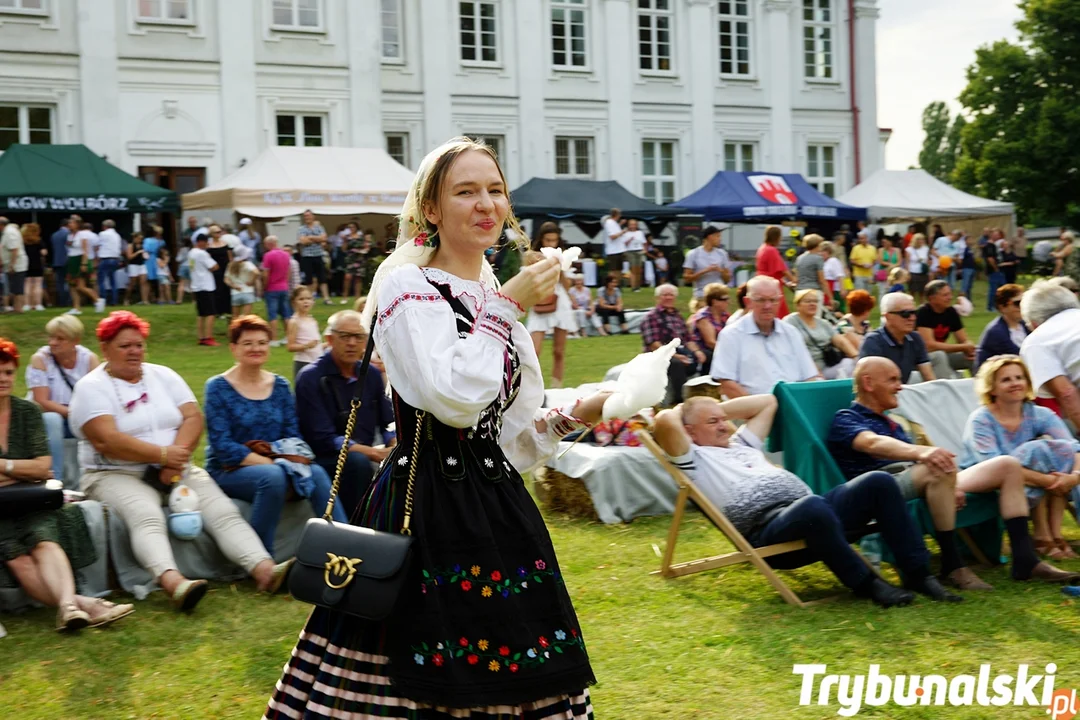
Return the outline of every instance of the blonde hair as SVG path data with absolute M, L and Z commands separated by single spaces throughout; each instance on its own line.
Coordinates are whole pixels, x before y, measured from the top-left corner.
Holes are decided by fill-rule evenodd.
M 57 334 L 62 335 L 68 339 L 77 342 L 81 341 L 84 331 L 84 326 L 78 318 L 72 315 L 63 314 L 55 317 L 48 321 L 45 327 L 46 331 L 49 335 Z
M 833 249 L 834 247 L 832 241 L 824 241 L 819 246 L 820 250 L 831 257 L 833 254 Z
M 924 244 L 926 241 L 926 236 L 921 233 L 916 233 L 912 238 L 912 245 L 917 241 L 922 241 Z
M 1011 365 L 1019 366 L 1023 373 L 1027 386 L 1027 391 L 1025 395 L 1025 401 L 1034 401 L 1035 397 L 1031 375 L 1026 365 L 1020 356 L 1010 354 L 995 356 L 985 362 L 980 366 L 975 378 L 975 391 L 983 405 L 991 405 L 995 399 L 993 393 L 997 373 L 1002 369 Z
M 812 295 L 819 303 L 821 300 L 821 294 L 817 289 L 811 288 L 806 288 L 796 292 L 794 295 L 794 304 L 797 305 L 804 299 Z
M 891 269 L 888 274 L 887 280 L 887 284 L 891 285 L 908 283 L 910 276 L 907 270 L 898 266 Z
M 482 152 L 492 159 L 504 184 L 506 195 L 509 200 L 509 187 L 494 150 L 484 142 L 464 137 L 455 137 L 432 151 L 423 159 L 404 202 L 399 219 L 395 251 L 380 264 L 368 289 L 368 297 L 376 301 L 366 304 L 363 316 L 364 327 L 369 326 L 377 304 L 378 286 L 390 271 L 404 264 L 414 264 L 421 267 L 428 265 L 437 253 L 439 243 L 438 228 L 426 218 L 425 207 L 436 206 L 444 182 L 455 162 L 463 154 L 470 151 Z M 513 213 L 512 205 L 505 220 L 506 232 L 513 235 L 515 244 L 523 250 L 527 245 L 527 237 Z M 489 263 L 483 261 L 480 280 L 483 284 L 495 289 L 500 286 Z
M 819 247 L 824 242 L 824 238 L 817 234 L 809 234 L 803 238 L 803 246 L 807 251 L 811 251 Z

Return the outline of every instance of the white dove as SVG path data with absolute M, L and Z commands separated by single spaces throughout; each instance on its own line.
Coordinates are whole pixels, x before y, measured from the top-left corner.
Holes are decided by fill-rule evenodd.
M 574 247 L 564 250 L 557 248 L 543 247 L 540 251 L 545 257 L 559 259 L 563 271 L 568 272 L 572 270 L 573 263 L 577 261 L 581 253 L 581 247 Z
M 663 401 L 667 389 L 669 364 L 680 343 L 679 338 L 675 338 L 667 344 L 653 351 L 637 355 L 626 364 L 617 380 L 603 385 L 600 389 L 614 392 L 604 403 L 602 414 L 603 420 L 620 419 L 629 418 L 644 408 L 653 406 Z

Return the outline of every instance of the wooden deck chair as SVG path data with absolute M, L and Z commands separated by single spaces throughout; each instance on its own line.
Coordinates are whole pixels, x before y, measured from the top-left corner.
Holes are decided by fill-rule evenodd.
M 764 558 L 780 555 L 805 549 L 807 544 L 801 540 L 754 548 L 716 506 L 696 487 L 691 479 L 673 463 L 649 432 L 640 429 L 635 434 L 674 479 L 679 488 L 675 504 L 673 517 L 662 558 L 660 570 L 651 574 L 659 574 L 668 579 L 742 563 L 750 563 L 762 574 L 787 603 L 799 607 L 806 607 L 836 599 L 839 595 L 812 601 L 803 601 L 779 576 Z M 680 527 L 688 500 L 693 500 L 702 511 L 738 550 L 730 553 L 673 564 L 675 548 Z

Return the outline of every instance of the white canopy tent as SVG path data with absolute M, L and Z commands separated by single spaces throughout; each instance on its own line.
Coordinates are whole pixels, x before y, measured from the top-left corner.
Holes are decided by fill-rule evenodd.
M 988 200 L 963 192 L 935 178 L 923 169 L 901 171 L 879 170 L 859 185 L 837 198 L 840 202 L 858 207 L 866 207 L 871 220 L 879 223 L 899 220 L 966 219 L 1002 217 L 1011 218 L 1015 209 L 1011 203 Z
M 399 215 L 415 174 L 395 161 L 383 149 L 339 147 L 271 147 L 236 172 L 217 183 L 181 197 L 183 211 L 229 209 L 246 216 L 269 218 L 294 216 L 310 209 L 318 216 L 337 216 L 371 214 Z

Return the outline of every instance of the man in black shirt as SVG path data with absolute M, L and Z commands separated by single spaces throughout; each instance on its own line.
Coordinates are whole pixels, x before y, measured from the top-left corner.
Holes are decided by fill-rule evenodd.
M 918 311 L 916 317 L 916 328 L 927 348 L 935 376 L 940 379 L 956 377 L 959 370 L 971 370 L 977 347 L 968 340 L 961 317 L 952 303 L 952 290 L 945 280 L 936 280 L 927 284 L 925 290 L 927 301 Z M 950 334 L 955 336 L 956 342 L 948 342 Z

